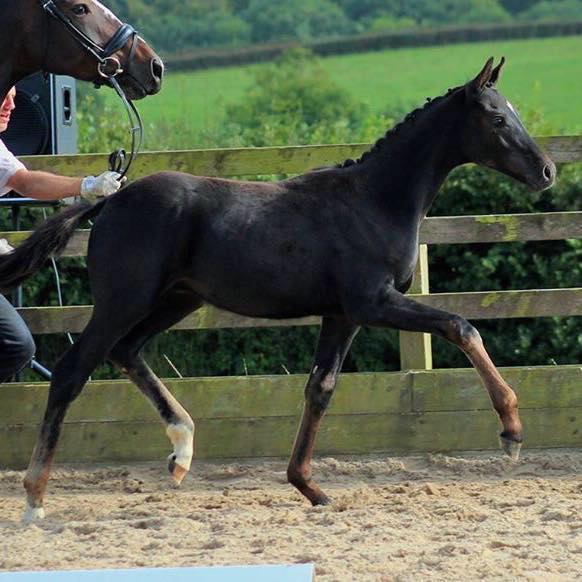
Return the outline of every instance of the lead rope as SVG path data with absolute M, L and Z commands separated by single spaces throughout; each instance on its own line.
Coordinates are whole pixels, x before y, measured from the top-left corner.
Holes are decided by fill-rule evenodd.
M 132 164 L 141 150 L 143 143 L 143 123 L 140 114 L 132 101 L 127 99 L 115 76 L 111 76 L 107 79 L 121 99 L 126 109 L 130 126 L 131 138 L 131 151 L 128 158 L 126 150 L 121 148 L 113 151 L 109 157 L 109 169 L 120 174 L 120 180 L 126 176 L 130 169 Z

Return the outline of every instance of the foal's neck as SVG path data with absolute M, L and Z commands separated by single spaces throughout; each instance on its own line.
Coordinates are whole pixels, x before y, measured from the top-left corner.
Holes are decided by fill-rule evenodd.
M 384 143 L 360 163 L 362 173 L 366 182 L 368 191 L 392 212 L 399 211 L 419 222 L 425 217 L 436 197 L 441 186 L 448 175 L 455 167 L 464 163 L 457 138 L 460 120 L 460 96 L 457 92 L 439 99 L 439 102 L 411 114 L 412 116 L 389 133 Z

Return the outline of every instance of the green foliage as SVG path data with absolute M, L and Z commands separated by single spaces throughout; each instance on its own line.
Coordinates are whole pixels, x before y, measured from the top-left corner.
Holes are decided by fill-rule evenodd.
M 338 0 L 338 3 L 343 9 L 349 18 L 356 20 L 373 17 L 379 14 L 390 14 L 394 16 L 398 14 L 398 8 L 401 3 L 397 0 Z
M 372 32 L 378 32 L 399 29 L 412 28 L 415 24 L 413 19 L 409 18 L 396 18 L 390 15 L 382 14 L 363 21 L 367 31 Z
M 506 22 L 511 21 L 511 16 L 500 4 L 498 0 L 476 0 L 472 2 L 461 3 L 458 8 L 460 12 L 459 17 L 459 22 L 474 23 L 483 23 Z
M 539 0 L 500 0 L 500 4 L 510 13 L 515 15 L 516 14 L 523 12 L 541 1 Z
M 298 49 L 289 52 L 276 62 L 257 71 L 254 81 L 242 102 L 227 108 L 226 119 L 226 131 L 238 137 L 238 145 L 253 146 L 342 142 L 357 135 L 361 139 L 367 139 L 369 127 L 377 125 L 378 117 L 370 116 L 365 106 L 354 101 L 350 95 L 334 83 L 318 60 L 305 50 Z
M 555 21 L 572 19 L 577 20 L 582 17 L 582 0 L 553 0 L 551 1 L 545 0 L 537 3 L 519 15 L 524 19 L 529 20 L 542 20 Z
M 336 36 L 354 31 L 344 12 L 334 3 L 330 0 L 251 0 L 247 9 L 242 15 L 246 21 L 252 23 L 253 32 L 252 36 L 253 42 L 266 42 L 274 40 L 297 39 L 307 40 L 321 36 Z
M 509 20 L 510 16 L 497 0 L 442 0 L 438 2 L 431 0 L 411 0 L 403 4 L 397 15 L 414 19 L 418 25 L 442 25 L 451 23 L 502 22 Z
M 178 53 L 199 47 L 214 46 L 238 46 L 255 42 L 259 43 L 297 39 L 302 41 L 317 40 L 323 37 L 336 37 L 353 33 L 405 27 L 455 25 L 461 23 L 481 23 L 505 22 L 517 15 L 525 19 L 568 18 L 580 18 L 580 12 L 574 12 L 576 0 L 480 0 L 337 0 L 216 0 L 212 2 L 205 0 L 186 0 L 180 3 L 169 0 L 108 0 L 108 4 L 121 18 L 134 24 L 156 48 L 164 53 Z M 559 8 L 552 13 L 554 5 Z
M 103 99 L 101 94 L 90 90 L 87 86 L 79 84 L 77 103 L 78 111 L 77 115 L 78 129 L 78 147 L 79 153 L 111 152 L 127 142 L 128 136 L 128 128 L 121 123 L 123 112 L 118 111 L 116 107 Z

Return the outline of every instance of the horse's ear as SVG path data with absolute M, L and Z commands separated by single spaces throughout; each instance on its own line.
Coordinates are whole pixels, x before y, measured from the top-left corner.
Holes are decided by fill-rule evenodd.
M 500 76 L 501 71 L 506 61 L 505 62 L 505 57 L 502 57 L 500 63 L 495 67 L 491 73 L 491 76 L 489 82 L 492 86 L 496 85 Z
M 493 57 L 490 57 L 481 71 L 475 78 L 466 85 L 466 92 L 469 97 L 473 97 L 479 94 L 485 87 L 490 81 L 493 72 L 492 67 L 494 61 Z

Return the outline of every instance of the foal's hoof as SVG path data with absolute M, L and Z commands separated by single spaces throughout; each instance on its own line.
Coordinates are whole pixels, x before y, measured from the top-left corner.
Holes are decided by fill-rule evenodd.
M 515 441 L 508 438 L 500 434 L 500 443 L 502 448 L 506 454 L 510 457 L 512 461 L 518 461 L 519 459 L 520 451 L 522 446 L 522 442 Z
M 188 472 L 188 470 L 176 462 L 176 455 L 172 453 L 168 458 L 168 469 L 175 483 L 179 486 Z
M 313 506 L 327 506 L 332 504 L 332 500 L 326 495 L 322 494 L 310 500 Z
M 45 512 L 43 507 L 32 507 L 27 505 L 27 506 L 22 518 L 22 522 L 25 524 L 31 524 L 39 521 L 45 519 Z

